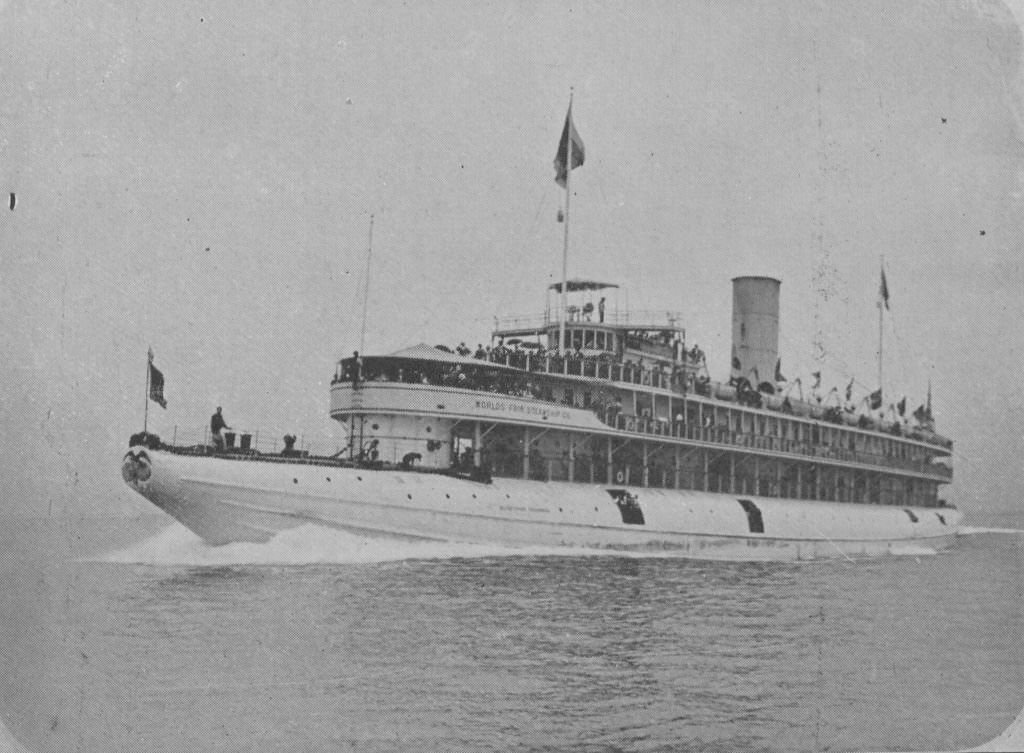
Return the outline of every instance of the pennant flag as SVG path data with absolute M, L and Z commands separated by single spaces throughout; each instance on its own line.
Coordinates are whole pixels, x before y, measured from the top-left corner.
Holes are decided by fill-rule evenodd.
M 150 382 L 149 397 L 163 408 L 167 409 L 167 403 L 163 395 L 164 385 L 164 378 L 162 373 L 153 365 L 154 355 L 151 348 L 148 353 L 149 361 L 149 374 Z
M 846 388 L 845 394 L 847 403 L 852 399 L 852 394 L 854 383 L 854 379 L 851 378 L 849 383 Z
M 886 310 L 889 310 L 889 292 L 886 278 L 883 266 L 881 270 L 881 274 L 879 294 L 880 305 L 884 304 Z
M 882 405 L 883 399 L 882 390 L 878 389 L 870 394 L 869 399 L 869 405 L 871 410 L 878 410 Z
M 565 188 L 568 170 L 584 165 L 585 152 L 584 145 L 572 122 L 572 106 L 570 101 L 565 123 L 554 162 L 556 174 L 555 181 L 559 185 Z M 571 162 L 567 171 L 566 160 L 567 145 L 571 141 Z
M 912 415 L 918 422 L 923 424 L 927 419 L 927 417 L 925 405 L 922 404 L 914 411 Z
M 787 381 L 781 371 L 781 357 L 777 361 L 775 372 L 775 382 L 785 382 Z
M 904 396 L 897 404 L 897 408 L 898 412 L 901 417 L 905 415 L 906 405 L 906 397 Z

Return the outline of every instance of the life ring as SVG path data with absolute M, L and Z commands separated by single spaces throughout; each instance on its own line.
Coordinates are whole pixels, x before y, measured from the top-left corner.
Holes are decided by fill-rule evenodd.
M 625 474 L 621 469 L 616 474 L 615 479 L 616 477 L 616 482 L 620 484 L 624 482 L 625 478 Z

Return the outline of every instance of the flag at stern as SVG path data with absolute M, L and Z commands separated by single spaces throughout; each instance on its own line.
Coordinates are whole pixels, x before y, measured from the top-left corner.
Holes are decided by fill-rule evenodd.
M 153 363 L 155 357 L 151 348 L 148 352 L 149 368 L 149 398 L 165 409 L 167 408 L 167 402 L 164 397 L 163 393 L 164 387 L 164 378 L 162 372 L 157 369 Z

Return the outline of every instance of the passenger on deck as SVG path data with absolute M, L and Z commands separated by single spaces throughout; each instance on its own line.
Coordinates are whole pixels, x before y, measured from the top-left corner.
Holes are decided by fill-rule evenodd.
M 284 448 L 280 454 L 284 457 L 293 457 L 299 454 L 294 448 L 297 439 L 295 435 L 286 434 L 283 437 Z
M 357 387 L 362 379 L 362 372 L 363 362 L 358 351 L 353 351 L 352 380 L 353 387 Z
M 378 447 L 379 447 L 379 439 L 373 439 L 365 449 L 360 454 L 359 459 L 363 461 L 376 462 L 379 460 L 380 454 Z
M 224 451 L 225 447 L 225 440 L 221 430 L 230 429 L 222 415 L 222 408 L 218 406 L 215 413 L 211 417 L 210 428 L 215 450 Z
M 599 301 L 598 306 L 599 322 L 603 323 L 605 314 L 605 299 L 603 296 Z

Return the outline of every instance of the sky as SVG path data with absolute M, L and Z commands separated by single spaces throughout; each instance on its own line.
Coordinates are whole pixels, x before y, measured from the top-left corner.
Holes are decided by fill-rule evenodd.
M 891 304 L 885 320 L 885 394 L 919 405 L 931 383 L 939 431 L 956 440 L 956 481 L 944 496 L 971 513 L 1016 509 L 1024 454 L 1022 203 L 1024 98 L 1020 7 L 996 2 L 623 2 L 247 3 L 244 12 L 211 2 L 0 2 L 0 196 L 16 195 L 15 209 L 0 206 L 0 505 L 27 514 L 143 513 L 149 505 L 122 485 L 119 468 L 129 435 L 143 428 L 147 348 L 166 377 L 167 410 L 149 405 L 149 428 L 164 436 L 200 432 L 217 404 L 233 427 L 328 440 L 343 436 L 326 414 L 334 361 L 359 347 L 370 215 L 374 222 L 365 352 L 388 352 L 417 343 L 487 343 L 494 315 L 542 313 L 546 286 L 561 277 L 563 191 L 555 184 L 552 162 L 569 101 L 588 156 L 572 176 L 569 275 L 619 281 L 634 308 L 683 311 L 688 340 L 708 352 L 713 378 L 728 377 L 732 276 L 761 273 L 782 279 L 780 355 L 789 378 L 822 371 L 826 388 L 854 380 L 859 395 L 877 387 L 879 269 L 884 257 Z

